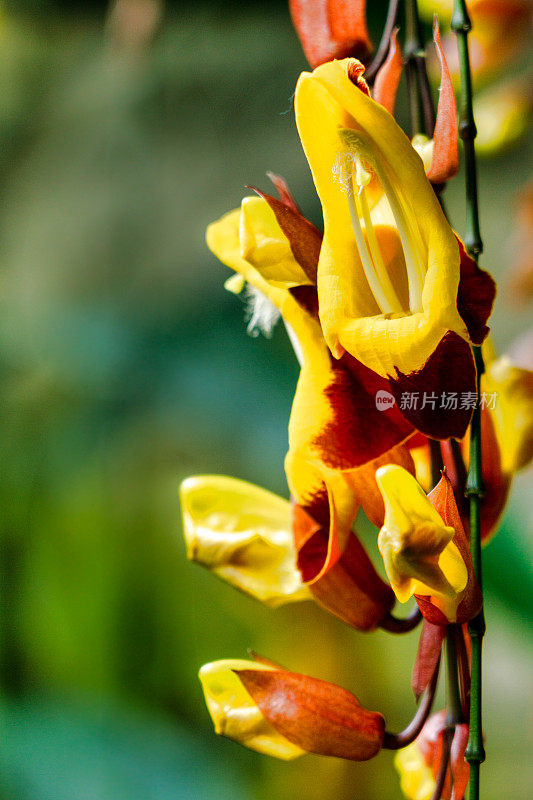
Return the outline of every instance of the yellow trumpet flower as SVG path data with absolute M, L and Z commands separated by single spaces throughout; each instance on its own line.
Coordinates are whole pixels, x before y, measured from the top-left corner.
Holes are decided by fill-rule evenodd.
M 350 80 L 351 59 L 324 64 L 310 73 L 301 74 L 295 94 L 296 122 L 323 208 L 324 238 L 320 254 L 317 279 L 320 318 L 326 341 L 337 359 L 346 351 L 381 376 L 394 378 L 419 372 L 444 340 L 469 342 L 483 337 L 487 331 L 471 333 L 458 308 L 458 290 L 464 253 L 446 219 L 425 173 L 421 158 L 391 115 Z M 493 301 L 490 296 L 483 311 L 485 321 Z M 468 349 L 462 355 L 470 361 Z

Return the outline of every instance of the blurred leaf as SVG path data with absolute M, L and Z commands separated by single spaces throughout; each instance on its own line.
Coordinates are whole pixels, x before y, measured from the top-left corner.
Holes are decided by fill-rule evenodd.
M 97 705 L 56 697 L 27 698 L 23 703 L 7 702 L 3 709 L 5 734 L 1 757 L 2 769 L 0 785 L 8 797 L 16 797 L 20 800 L 154 800 L 241 800 L 249 796 L 242 774 L 220 754 L 207 747 L 182 725 L 138 711 L 106 703 L 99 697 Z

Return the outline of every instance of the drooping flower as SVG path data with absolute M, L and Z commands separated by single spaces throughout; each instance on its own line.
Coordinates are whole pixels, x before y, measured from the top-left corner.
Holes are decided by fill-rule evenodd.
M 475 615 L 481 607 L 481 595 L 475 579 L 467 541 L 455 502 L 451 485 L 445 474 L 435 489 L 427 496 L 414 477 L 398 466 L 389 465 L 378 469 L 376 477 L 385 502 L 385 519 L 378 538 L 378 544 L 390 582 L 400 602 L 405 602 L 414 594 L 424 616 L 432 623 L 463 622 Z
M 311 599 L 311 594 L 303 582 L 296 564 L 296 553 L 292 531 L 292 510 L 289 502 L 265 490 L 244 481 L 224 476 L 194 476 L 185 480 L 180 487 L 180 495 L 188 557 L 206 567 L 219 577 L 268 605 L 274 607 L 284 603 Z
M 286 760 L 293 759 L 307 752 L 361 761 L 374 757 L 381 750 L 384 734 L 384 720 L 381 714 L 364 709 L 355 696 L 343 688 L 327 682 L 285 670 L 267 661 L 223 660 L 204 665 L 199 673 L 208 709 L 215 726 L 215 731 L 257 751 Z
M 349 59 L 321 65 L 312 74 L 303 73 L 298 82 L 295 101 L 297 125 L 323 208 L 324 232 L 317 273 L 320 322 L 328 345 L 337 359 L 347 352 L 376 373 L 389 380 L 399 402 L 403 394 L 433 393 L 435 400 L 445 389 L 459 392 L 475 390 L 475 374 L 470 343 L 480 343 L 486 334 L 486 323 L 494 297 L 493 281 L 469 258 L 447 222 L 424 171 L 420 157 L 390 114 L 350 80 L 353 64 Z M 437 438 L 463 437 L 471 415 L 458 413 L 453 429 L 431 408 L 402 408 L 417 429 Z M 473 278 L 483 291 L 469 292 Z M 452 376 L 447 366 L 453 360 L 458 365 Z M 470 285 L 460 277 L 470 276 Z
M 399 751 L 395 758 L 395 765 L 400 777 L 401 789 L 407 800 L 431 800 L 435 791 L 436 779 L 446 746 L 446 711 L 441 711 L 431 715 L 419 736 L 413 743 Z M 441 796 L 442 800 L 463 800 L 469 777 L 469 766 L 464 757 L 468 740 L 469 730 L 467 725 L 463 723 L 455 726 L 450 753 L 450 760 Z

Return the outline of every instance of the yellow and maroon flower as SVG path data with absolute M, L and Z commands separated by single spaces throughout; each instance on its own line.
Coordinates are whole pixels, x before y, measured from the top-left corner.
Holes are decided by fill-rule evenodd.
M 395 398 L 425 392 L 439 398 L 444 390 L 460 392 L 475 391 L 475 371 L 470 344 L 482 342 L 494 297 L 494 281 L 471 260 L 448 224 L 426 176 L 421 158 L 390 114 L 351 80 L 354 62 L 348 59 L 321 65 L 311 73 L 303 73 L 298 82 L 295 101 L 298 128 L 323 208 L 324 232 L 317 272 L 319 314 L 324 336 L 334 356 L 340 359 L 346 352 L 387 381 Z M 415 428 L 435 438 L 463 437 L 471 416 L 467 409 L 457 409 L 454 414 L 433 413 L 435 405 L 401 409 Z M 448 365 L 452 362 L 457 365 L 451 375 Z
M 215 731 L 257 751 L 289 761 L 307 752 L 359 761 L 368 760 L 376 755 L 382 747 L 384 735 L 384 720 L 381 714 L 363 708 L 355 696 L 346 690 L 331 683 L 288 671 L 268 661 L 223 660 L 204 665 L 199 673 L 208 709 L 215 726 Z

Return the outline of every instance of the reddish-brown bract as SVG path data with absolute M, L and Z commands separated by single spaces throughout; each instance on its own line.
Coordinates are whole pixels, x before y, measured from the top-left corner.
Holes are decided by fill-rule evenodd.
M 435 22 L 433 31 L 435 45 L 440 66 L 441 78 L 437 115 L 433 137 L 434 141 L 434 146 L 431 164 L 427 174 L 428 179 L 435 184 L 443 184 L 457 173 L 459 166 L 458 135 L 457 124 L 457 110 L 453 87 L 449 70 L 441 41 L 438 23 Z
M 417 702 L 429 683 L 437 666 L 445 636 L 446 630 L 444 626 L 431 624 L 427 619 L 424 619 L 412 676 L 412 686 Z
M 474 344 L 481 345 L 490 330 L 486 323 L 491 313 L 496 294 L 496 285 L 489 273 L 478 266 L 475 260 L 469 256 L 462 241 L 456 236 L 459 247 L 461 260 L 460 267 L 460 279 L 457 298 L 457 308 L 468 330 L 469 336 Z
M 360 761 L 370 759 L 378 753 L 382 746 L 385 722 L 381 714 L 364 709 L 349 691 L 330 683 L 287 671 L 235 670 L 242 683 L 269 723 L 287 739 L 308 752 Z
M 379 103 L 392 114 L 394 113 L 395 101 L 403 66 L 401 50 L 397 42 L 397 29 L 392 33 L 389 52 L 386 60 L 378 72 L 374 84 L 372 95 L 374 100 Z

